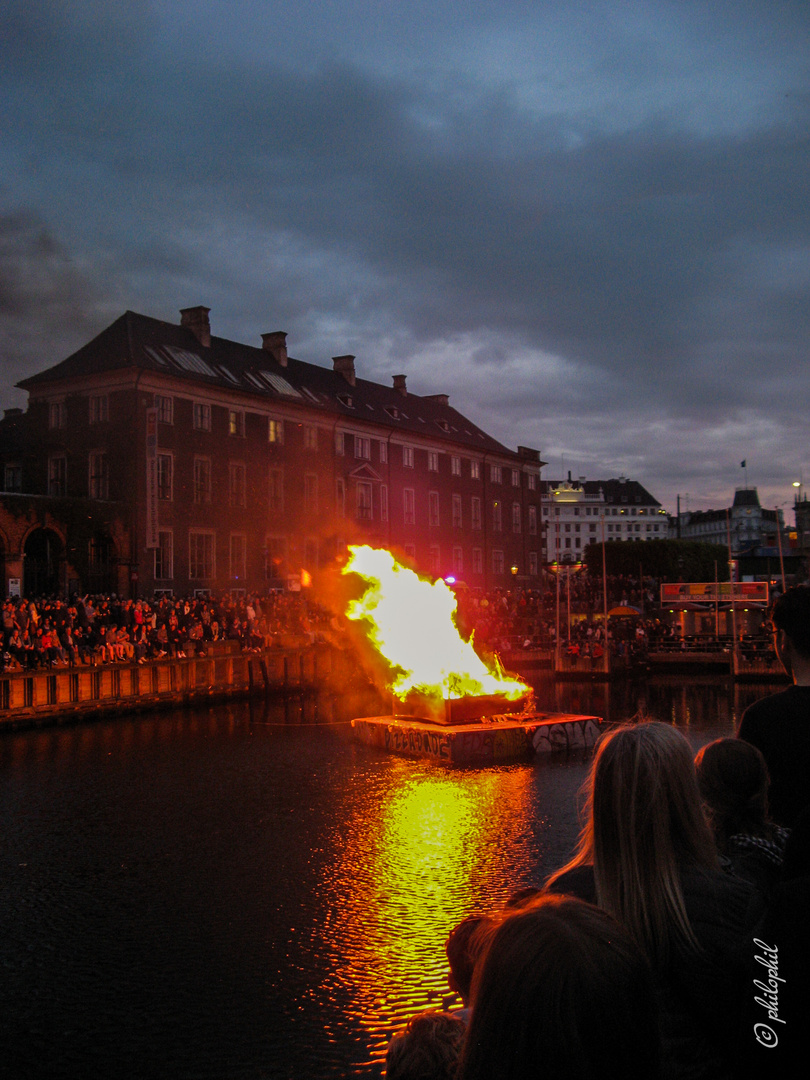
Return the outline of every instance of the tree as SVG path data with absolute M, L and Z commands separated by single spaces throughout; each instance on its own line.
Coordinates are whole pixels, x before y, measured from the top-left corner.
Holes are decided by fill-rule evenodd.
M 645 542 L 609 541 L 605 544 L 606 569 L 609 575 L 626 575 L 637 579 L 640 573 L 666 581 L 713 581 L 716 574 L 719 581 L 729 581 L 728 549 L 725 545 L 679 540 L 654 540 Z M 585 548 L 584 557 L 590 576 L 602 576 L 602 543 L 591 543 Z

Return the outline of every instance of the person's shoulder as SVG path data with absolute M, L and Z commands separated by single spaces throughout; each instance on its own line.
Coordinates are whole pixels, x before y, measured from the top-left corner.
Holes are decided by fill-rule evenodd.
M 589 902 L 595 902 L 595 889 L 594 870 L 592 865 L 587 864 L 573 867 L 562 874 L 544 887 L 549 892 L 561 895 L 570 895 Z
M 764 720 L 771 721 L 774 717 L 778 717 L 782 703 L 787 701 L 791 690 L 796 688 L 791 687 L 759 699 L 750 704 L 743 713 L 738 733 L 740 738 L 746 738 L 746 732 L 753 730 Z

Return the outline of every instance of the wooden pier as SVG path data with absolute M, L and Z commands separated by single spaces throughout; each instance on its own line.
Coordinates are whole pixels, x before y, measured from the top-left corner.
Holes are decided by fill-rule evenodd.
M 204 657 L 166 658 L 138 664 L 133 662 L 62 667 L 0 673 L 0 728 L 45 725 L 96 716 L 169 707 L 223 698 L 262 694 L 311 691 L 330 683 L 335 674 L 335 651 L 329 644 L 269 649 L 256 653 L 243 653 L 226 642 L 215 644 Z

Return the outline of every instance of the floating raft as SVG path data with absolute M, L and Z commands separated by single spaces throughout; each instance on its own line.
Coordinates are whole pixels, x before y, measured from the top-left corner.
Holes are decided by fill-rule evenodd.
M 429 720 L 407 715 L 392 715 L 352 719 L 352 727 L 359 741 L 386 751 L 412 757 L 423 757 L 454 765 L 481 766 L 530 760 L 537 754 L 587 748 L 593 746 L 600 733 L 601 719 L 595 716 L 537 712 L 483 718 L 473 722 L 438 726 Z

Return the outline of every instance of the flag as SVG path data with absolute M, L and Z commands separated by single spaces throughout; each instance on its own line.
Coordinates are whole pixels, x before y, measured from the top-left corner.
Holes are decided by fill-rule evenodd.
M 739 467 L 746 468 L 746 460 L 742 460 Z

